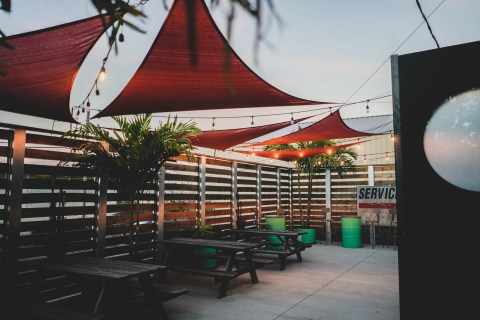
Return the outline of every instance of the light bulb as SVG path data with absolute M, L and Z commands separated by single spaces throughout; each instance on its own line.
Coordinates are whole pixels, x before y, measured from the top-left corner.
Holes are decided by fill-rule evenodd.
M 106 77 L 106 71 L 104 67 L 102 67 L 102 68 L 99 75 L 99 79 L 100 81 L 104 81 Z

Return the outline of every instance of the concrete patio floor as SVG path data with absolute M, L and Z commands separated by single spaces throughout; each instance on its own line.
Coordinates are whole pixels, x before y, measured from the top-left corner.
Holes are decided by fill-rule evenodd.
M 239 320 L 305 320 L 309 319 L 320 320 L 326 319 L 357 320 L 400 320 L 399 295 L 398 252 L 392 248 L 367 246 L 360 248 L 344 248 L 338 244 L 328 245 L 318 243 L 302 252 L 303 262 L 297 262 L 295 256 L 290 256 L 285 270 L 279 271 L 277 262 L 272 265 L 265 266 L 257 270 L 259 283 L 251 285 L 249 275 L 245 274 L 230 281 L 227 296 L 221 299 L 216 298 L 218 286 L 211 277 L 180 274 L 176 272 L 168 272 L 167 283 L 187 288 L 190 292 L 163 304 L 171 320 Z M 146 320 L 155 319 L 148 308 L 139 313 L 126 314 L 120 319 L 125 320 L 141 319 Z

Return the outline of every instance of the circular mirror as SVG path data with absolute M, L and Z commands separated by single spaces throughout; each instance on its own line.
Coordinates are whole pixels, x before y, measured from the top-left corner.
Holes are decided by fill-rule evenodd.
M 463 189 L 473 191 L 480 191 L 480 89 L 474 89 L 462 93 L 448 99 L 437 108 L 428 123 L 424 135 L 424 148 L 426 156 L 430 164 L 436 173 L 449 183 Z

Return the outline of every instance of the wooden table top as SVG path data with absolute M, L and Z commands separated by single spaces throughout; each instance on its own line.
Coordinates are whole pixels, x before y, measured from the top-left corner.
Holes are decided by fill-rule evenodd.
M 165 239 L 160 241 L 160 243 L 179 245 L 191 246 L 196 247 L 209 247 L 226 250 L 242 251 L 256 248 L 260 246 L 260 243 L 244 242 L 237 242 L 225 240 L 195 238 L 173 237 L 175 238 Z
M 228 229 L 224 232 L 235 233 L 249 234 L 260 235 L 274 235 L 289 236 L 296 237 L 303 234 L 307 234 L 307 232 L 294 231 L 282 230 L 275 230 L 255 229 Z
M 110 280 L 117 280 L 131 278 L 145 274 L 155 273 L 166 269 L 166 266 L 137 262 L 128 261 L 113 259 L 108 259 L 97 257 L 75 255 L 77 256 L 68 256 L 60 258 L 36 260 L 28 263 L 32 267 L 46 270 L 57 271 L 78 275 L 105 279 Z

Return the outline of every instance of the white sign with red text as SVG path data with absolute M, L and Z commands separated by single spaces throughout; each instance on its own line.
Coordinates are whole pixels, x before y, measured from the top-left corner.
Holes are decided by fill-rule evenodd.
M 381 225 L 388 224 L 388 220 L 391 214 L 396 212 L 396 186 L 357 186 L 357 215 L 362 217 L 362 221 L 378 219 Z

